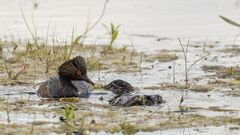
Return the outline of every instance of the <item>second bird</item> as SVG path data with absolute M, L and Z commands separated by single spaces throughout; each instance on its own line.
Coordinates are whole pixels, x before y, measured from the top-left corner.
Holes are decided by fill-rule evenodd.
M 125 81 L 118 79 L 119 80 L 115 80 L 108 84 L 103 87 L 103 88 L 112 92 L 118 96 L 122 95 L 126 93 L 129 93 L 134 91 L 134 87 L 132 85 Z

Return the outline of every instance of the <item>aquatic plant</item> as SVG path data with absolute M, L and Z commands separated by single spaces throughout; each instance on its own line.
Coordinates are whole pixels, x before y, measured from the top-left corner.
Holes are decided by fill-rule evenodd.
M 108 32 L 108 33 L 110 36 L 110 41 L 108 49 L 112 50 L 112 46 L 114 42 L 117 38 L 119 33 L 119 29 L 120 25 L 115 26 L 112 22 L 110 25 L 111 26 L 108 26 L 104 24 L 103 25 Z
M 240 28 L 240 24 L 226 17 L 219 15 L 219 17 L 229 24 L 231 24 L 232 25 Z
M 71 127 L 70 128 L 74 127 L 75 112 L 75 110 L 74 112 L 75 107 L 71 105 L 66 105 L 64 108 L 64 115 L 66 122 L 67 127 Z
M 188 60 L 187 62 L 188 58 L 188 49 L 190 41 L 188 39 L 187 45 L 186 43 L 186 47 L 185 49 L 180 39 L 179 37 L 178 40 L 180 44 L 184 58 L 184 62 L 185 76 L 185 88 L 188 88 L 189 86 L 189 78 L 188 80 L 189 76 L 189 73 L 191 69 L 195 64 L 204 59 L 208 56 L 208 54 L 204 56 L 203 56 L 196 60 L 188 66 Z
M 126 118 L 123 123 L 120 124 L 121 129 L 123 133 L 123 134 L 128 135 L 132 135 L 139 131 L 139 129 L 134 125 L 126 121 L 128 119 Z
M 229 24 L 236 27 L 240 28 L 240 24 L 226 17 L 219 15 L 220 18 Z M 234 39 L 233 45 L 234 47 L 237 37 L 238 39 L 239 34 L 237 34 Z

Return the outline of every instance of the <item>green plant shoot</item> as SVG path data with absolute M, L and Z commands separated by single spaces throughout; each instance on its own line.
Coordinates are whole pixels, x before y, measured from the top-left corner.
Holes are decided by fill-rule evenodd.
M 110 36 L 109 50 L 110 49 L 112 49 L 112 46 L 114 42 L 117 38 L 119 33 L 119 29 L 120 25 L 115 26 L 112 22 L 109 27 L 107 25 L 103 24 L 104 28 L 105 27 L 108 32 Z

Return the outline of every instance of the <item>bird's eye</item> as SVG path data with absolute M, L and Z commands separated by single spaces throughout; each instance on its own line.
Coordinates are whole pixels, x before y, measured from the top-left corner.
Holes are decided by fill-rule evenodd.
M 81 75 L 81 71 L 80 70 L 76 70 L 78 71 L 76 72 L 79 77 Z

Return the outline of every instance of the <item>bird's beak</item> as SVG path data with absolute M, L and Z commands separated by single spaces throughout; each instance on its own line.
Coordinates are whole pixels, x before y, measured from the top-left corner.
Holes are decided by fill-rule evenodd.
M 88 83 L 94 86 L 95 84 L 87 77 L 89 76 L 83 76 L 82 79 Z

